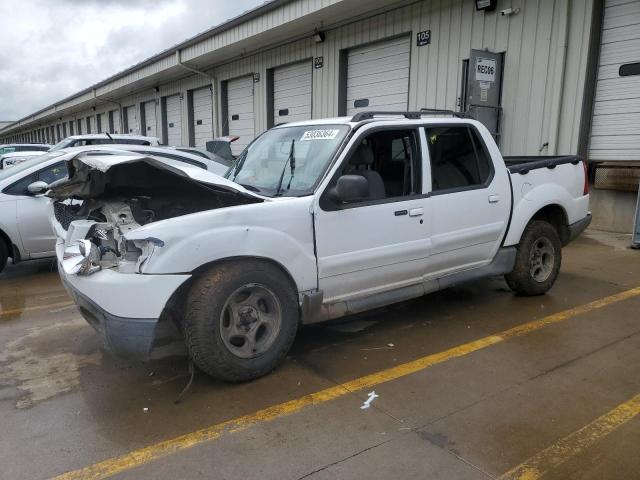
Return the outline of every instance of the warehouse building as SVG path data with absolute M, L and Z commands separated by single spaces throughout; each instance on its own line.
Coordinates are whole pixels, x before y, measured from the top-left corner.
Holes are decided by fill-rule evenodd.
M 234 135 L 241 137 L 232 145 L 236 155 L 259 133 L 281 122 L 352 114 L 361 110 L 412 110 L 427 108 L 466 111 L 486 124 L 495 136 L 504 155 L 579 154 L 596 161 L 640 161 L 640 0 L 431 0 L 390 2 L 386 0 L 274 0 L 205 32 L 78 93 L 34 113 L 0 130 L 0 141 L 55 142 L 71 134 L 103 132 L 146 134 L 159 137 L 164 144 L 201 146 L 215 136 Z

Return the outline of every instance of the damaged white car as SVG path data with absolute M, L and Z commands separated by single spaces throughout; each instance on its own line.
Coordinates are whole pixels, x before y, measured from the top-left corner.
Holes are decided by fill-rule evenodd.
M 107 348 L 121 355 L 145 359 L 153 349 L 158 325 L 172 320 L 179 327 L 193 362 L 210 375 L 229 381 L 248 380 L 270 372 L 281 362 L 292 344 L 299 325 L 331 319 L 412 298 L 467 280 L 504 274 L 510 287 L 522 295 L 544 294 L 555 282 L 561 264 L 561 247 L 581 233 L 590 222 L 588 186 L 583 164 L 577 157 L 503 158 L 488 130 L 477 121 L 412 113 L 395 115 L 366 113 L 347 118 L 294 123 L 272 128 L 254 141 L 239 157 L 224 178 L 188 165 L 140 156 L 77 156 L 68 162 L 69 179 L 54 185 L 49 195 L 54 198 L 51 220 L 58 239 L 56 246 L 61 278 L 90 324 L 102 335 Z M 81 200 L 73 205 L 62 203 L 70 198 Z

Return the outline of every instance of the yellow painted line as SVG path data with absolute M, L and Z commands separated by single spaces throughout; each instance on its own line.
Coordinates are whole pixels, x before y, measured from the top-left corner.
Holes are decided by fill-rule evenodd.
M 576 307 L 464 344 L 387 369 L 380 371 L 289 401 L 158 443 L 76 470 L 57 476 L 52 480 L 94 480 L 103 479 L 166 456 L 218 438 L 224 434 L 232 433 L 244 430 L 254 425 L 298 412 L 304 408 L 324 403 L 355 391 L 365 389 L 421 371 L 429 367 L 475 352 L 517 336 L 521 336 L 541 328 L 614 303 L 640 295 L 640 286 L 581 306 Z
M 68 301 L 63 302 L 55 303 L 45 305 L 41 305 L 30 307 L 19 308 L 0 311 L 0 317 L 5 316 L 22 314 L 22 313 L 26 312 L 42 310 L 51 309 L 68 306 L 74 305 L 74 302 Z
M 640 394 L 639 394 L 600 417 L 589 424 L 565 437 L 532 457 L 500 477 L 500 480 L 534 480 L 539 479 L 548 472 L 566 461 L 582 452 L 640 414 Z

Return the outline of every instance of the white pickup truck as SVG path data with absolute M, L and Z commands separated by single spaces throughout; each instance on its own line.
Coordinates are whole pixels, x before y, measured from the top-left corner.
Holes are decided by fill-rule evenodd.
M 260 136 L 239 156 L 224 178 L 198 168 L 144 157 L 78 156 L 68 162 L 69 179 L 53 187 L 49 195 L 54 198 L 51 220 L 58 238 L 57 249 L 61 278 L 86 318 L 103 337 L 107 348 L 118 354 L 145 359 L 153 349 L 158 325 L 173 320 L 179 327 L 193 362 L 208 374 L 227 381 L 243 381 L 266 374 L 279 364 L 291 346 L 299 325 L 328 320 L 413 298 L 472 279 L 503 274 L 515 293 L 538 296 L 553 286 L 561 265 L 561 247 L 579 235 L 590 223 L 588 184 L 583 163 L 578 157 L 543 157 L 503 160 L 494 140 L 482 123 L 454 116 L 406 112 L 402 114 L 360 113 L 353 117 L 291 123 L 273 128 Z M 71 197 L 82 200 L 82 206 L 69 206 L 60 202 Z

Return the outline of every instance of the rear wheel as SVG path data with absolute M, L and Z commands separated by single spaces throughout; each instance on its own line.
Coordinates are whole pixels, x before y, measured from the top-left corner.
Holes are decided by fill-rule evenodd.
M 559 272 L 562 257 L 561 244 L 558 234 L 554 227 L 545 221 L 533 221 L 526 228 L 517 249 L 517 255 L 514 270 L 505 276 L 507 282 L 510 288 L 519 294 L 530 296 L 544 294 L 552 287 L 555 282 Z
M 211 269 L 195 282 L 188 296 L 184 324 L 185 340 L 191 357 L 196 365 L 211 376 L 227 381 L 235 382 L 250 380 L 269 373 L 282 361 L 293 343 L 298 325 L 298 311 L 297 294 L 287 275 L 278 268 L 266 262 L 253 260 L 224 263 Z
M 2 272 L 6 265 L 8 258 L 8 249 L 6 244 L 2 238 L 0 238 L 0 272 Z

